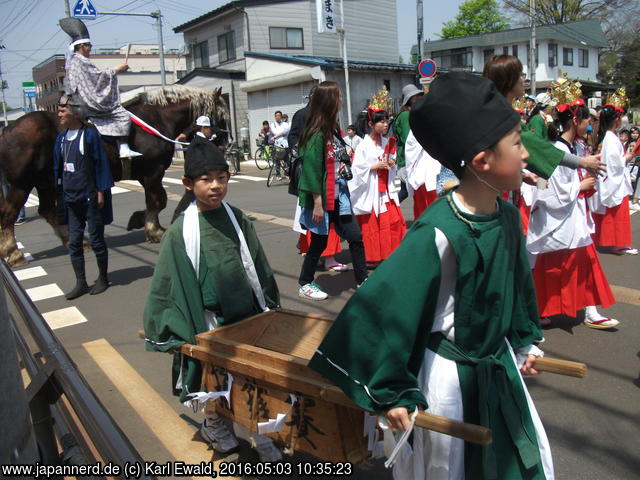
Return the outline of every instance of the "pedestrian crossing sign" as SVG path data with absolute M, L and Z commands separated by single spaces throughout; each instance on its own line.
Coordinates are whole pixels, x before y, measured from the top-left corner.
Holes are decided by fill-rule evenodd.
M 77 18 L 88 19 L 95 19 L 97 16 L 97 12 L 90 0 L 77 0 L 72 11 L 72 15 Z

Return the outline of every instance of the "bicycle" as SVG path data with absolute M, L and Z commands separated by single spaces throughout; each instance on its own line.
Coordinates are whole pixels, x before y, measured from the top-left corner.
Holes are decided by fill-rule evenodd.
M 277 178 L 278 175 L 280 180 L 284 179 L 288 179 L 288 173 L 289 167 L 287 159 L 288 157 L 288 149 L 280 147 L 274 147 L 274 151 L 272 157 L 272 162 L 269 173 L 267 179 L 267 187 L 270 187 Z
M 273 163 L 272 158 L 272 152 L 273 146 L 263 143 L 263 139 L 259 138 L 255 140 L 258 147 L 254 154 L 254 160 L 258 169 L 261 170 L 270 169 Z M 263 163 L 266 162 L 266 165 Z
M 229 166 L 229 171 L 231 175 L 236 175 L 240 170 L 240 151 L 236 142 L 231 139 L 224 153 L 224 158 L 226 162 Z

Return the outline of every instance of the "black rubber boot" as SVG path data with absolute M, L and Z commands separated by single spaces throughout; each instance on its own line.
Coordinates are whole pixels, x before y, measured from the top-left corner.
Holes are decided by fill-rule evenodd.
M 108 269 L 108 257 L 103 258 L 98 258 L 97 261 L 99 271 L 99 275 L 95 283 L 91 288 L 90 294 L 93 295 L 99 294 L 103 292 L 109 287 L 107 271 Z
M 64 295 L 67 300 L 72 300 L 81 296 L 89 292 L 89 288 L 86 280 L 85 273 L 85 269 L 84 258 L 79 260 L 72 260 L 72 265 L 76 278 L 76 286 L 68 293 Z

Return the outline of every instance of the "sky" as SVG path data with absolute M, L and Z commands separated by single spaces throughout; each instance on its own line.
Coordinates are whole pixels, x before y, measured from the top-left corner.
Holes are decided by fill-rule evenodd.
M 3 79 L 7 81 L 9 88 L 4 92 L 8 106 L 15 108 L 22 106 L 21 82 L 32 81 L 32 68 L 54 54 L 64 54 L 69 38 L 60 30 L 57 21 L 65 16 L 65 0 L 0 0 L 0 64 Z M 163 16 L 163 33 L 165 48 L 181 48 L 183 44 L 182 34 L 174 34 L 172 28 L 226 4 L 228 0 L 177 1 L 173 0 L 90 0 L 98 12 L 130 12 L 149 13 L 160 9 Z M 157 32 L 154 19 L 149 17 L 100 16 L 96 20 L 86 20 L 94 49 L 119 47 L 128 43 L 157 43 Z M 458 12 L 458 7 L 462 0 L 446 2 L 434 0 L 424 0 L 424 39 L 437 39 L 443 22 L 453 19 Z M 396 0 L 398 24 L 400 54 L 407 62 L 410 49 L 416 42 L 416 0 Z M 72 9 L 77 0 L 68 0 Z

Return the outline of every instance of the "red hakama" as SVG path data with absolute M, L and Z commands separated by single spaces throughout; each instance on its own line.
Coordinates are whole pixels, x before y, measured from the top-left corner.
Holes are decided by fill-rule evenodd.
M 425 186 L 423 183 L 418 189 L 413 191 L 413 203 L 414 221 L 418 219 L 428 206 L 435 202 L 438 198 L 437 191 L 435 190 L 427 191 Z
M 599 261 L 594 245 L 590 244 L 584 247 L 543 253 L 537 255 L 536 262 L 533 273 L 540 316 L 545 317 L 556 315 L 565 315 L 575 318 L 576 312 L 587 306 L 594 306 L 599 305 L 606 308 L 614 304 L 615 300 Z
M 365 258 L 368 263 L 380 262 L 385 259 L 395 250 L 402 240 L 406 232 L 406 224 L 400 209 L 393 200 L 386 203 L 387 211 L 376 216 L 374 212 L 363 215 L 357 215 L 356 217 L 361 229 L 365 250 Z
M 342 251 L 341 246 L 341 240 L 335 231 L 334 224 L 330 222 L 327 245 L 321 256 L 322 257 L 332 256 Z M 311 242 L 311 232 L 307 229 L 306 234 L 300 234 L 299 243 L 299 249 L 301 254 L 307 253 Z
M 592 236 L 595 245 L 601 247 L 622 247 L 632 245 L 630 216 L 628 200 L 628 196 L 625 196 L 620 205 L 612 208 L 607 207 L 605 213 L 601 214 L 592 213 L 595 225 L 595 232 Z

